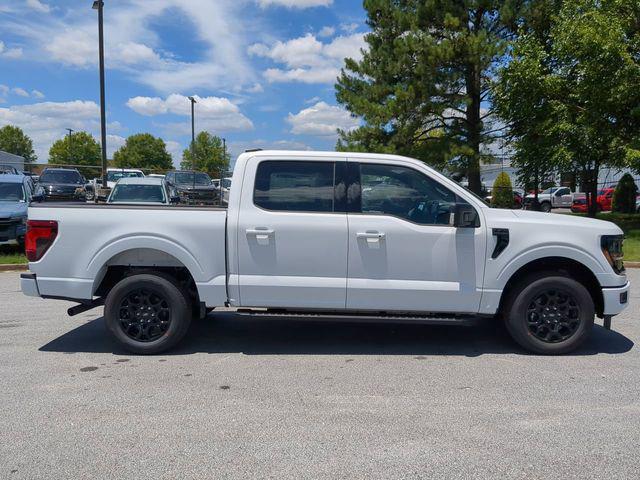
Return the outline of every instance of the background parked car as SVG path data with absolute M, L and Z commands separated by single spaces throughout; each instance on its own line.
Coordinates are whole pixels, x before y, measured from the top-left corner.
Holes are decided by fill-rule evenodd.
M 174 188 L 180 198 L 181 203 L 193 205 L 212 205 L 218 203 L 220 198 L 219 190 L 215 186 L 209 176 L 203 172 L 185 170 L 181 171 L 172 171 L 167 173 L 166 180 L 170 187 Z
M 612 211 L 612 200 L 615 189 L 614 187 L 607 187 L 609 188 L 602 189 L 598 191 L 598 195 L 596 199 L 597 205 L 597 211 Z M 587 195 L 584 193 L 575 193 L 571 208 L 572 213 L 588 213 L 588 208 Z
M 166 205 L 179 203 L 180 199 L 167 184 L 165 180 L 161 178 L 123 178 L 118 181 L 108 197 L 107 203 L 114 204 L 123 204 Z
M 122 178 L 144 178 L 145 176 L 142 170 L 136 169 L 130 169 L 108 168 L 107 171 L 107 187 L 111 189 L 115 186 L 116 182 Z
M 212 180 L 214 187 L 221 192 L 222 198 L 223 203 L 227 204 L 229 199 L 229 195 L 231 186 L 231 177 L 226 177 L 221 180 L 219 179 L 214 179 Z
M 544 212 L 548 212 L 555 208 L 570 208 L 574 199 L 574 196 L 569 187 L 551 187 L 538 194 L 538 201 L 540 205 L 540 209 Z M 524 198 L 523 204 L 525 209 L 530 208 L 535 198 L 535 194 L 531 193 Z
M 6 174 L 0 176 L 0 245 L 11 244 L 23 245 L 26 232 L 27 211 L 29 203 L 32 199 L 38 200 L 42 197 L 35 196 L 30 178 L 23 175 Z
M 38 184 L 38 193 L 41 193 L 46 201 L 85 201 L 86 197 L 85 192 L 85 187 L 86 181 L 77 169 L 55 168 L 46 168 L 41 175 Z

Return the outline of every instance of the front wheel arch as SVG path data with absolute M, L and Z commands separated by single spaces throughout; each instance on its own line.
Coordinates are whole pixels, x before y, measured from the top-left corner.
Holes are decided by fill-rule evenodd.
M 550 271 L 560 275 L 569 276 L 585 286 L 592 298 L 594 302 L 596 314 L 601 318 L 604 311 L 604 300 L 601 286 L 593 272 L 586 266 L 578 261 L 563 257 L 544 257 L 530 262 L 524 265 L 512 274 L 503 289 L 498 309 L 500 315 L 504 314 L 504 308 L 506 300 L 511 292 L 521 280 L 529 276 L 538 272 L 545 272 Z

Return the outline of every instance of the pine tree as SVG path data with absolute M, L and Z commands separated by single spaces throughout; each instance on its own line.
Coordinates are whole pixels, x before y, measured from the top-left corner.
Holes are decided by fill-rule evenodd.
M 480 168 L 482 144 L 490 143 L 496 132 L 490 100 L 490 87 L 495 70 L 504 54 L 518 19 L 526 2 L 521 0 L 404 0 L 391 2 L 387 0 L 365 0 L 364 5 L 372 32 L 365 37 L 368 47 L 359 62 L 348 58 L 336 85 L 337 98 L 349 111 L 363 119 L 365 125 L 351 132 L 341 132 L 337 148 L 399 153 L 413 156 L 438 167 L 466 173 L 471 191 L 481 193 Z
M 501 172 L 497 177 L 494 183 L 492 191 L 491 206 L 497 208 L 512 208 L 514 202 L 513 191 L 510 176 L 505 172 Z

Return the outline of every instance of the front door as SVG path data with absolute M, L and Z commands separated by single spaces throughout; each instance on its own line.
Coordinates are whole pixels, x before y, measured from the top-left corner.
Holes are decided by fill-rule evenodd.
M 347 215 L 336 207 L 334 184 L 337 166 L 346 164 L 346 158 L 301 159 L 297 160 L 255 157 L 247 164 L 242 188 L 237 240 L 240 305 L 247 307 L 315 308 L 320 309 L 344 309 L 346 300 L 347 239 Z M 344 197 L 344 184 L 341 193 Z
M 455 204 L 464 201 L 444 185 L 422 171 L 399 164 L 362 161 L 359 168 L 361 198 L 352 205 L 348 214 L 349 234 L 347 297 L 347 308 L 354 310 L 474 313 L 478 311 L 480 302 L 486 240 L 480 228 L 456 228 L 450 225 L 451 213 Z M 354 164 L 349 162 L 351 170 Z

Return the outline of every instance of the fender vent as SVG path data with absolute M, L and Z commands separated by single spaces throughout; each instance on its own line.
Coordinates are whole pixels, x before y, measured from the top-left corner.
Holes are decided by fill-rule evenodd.
M 492 259 L 496 259 L 507 247 L 509 243 L 509 230 L 505 229 L 493 228 L 492 233 L 496 238 L 496 244 L 493 252 L 491 256 Z

